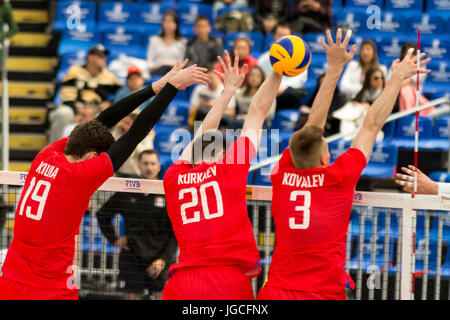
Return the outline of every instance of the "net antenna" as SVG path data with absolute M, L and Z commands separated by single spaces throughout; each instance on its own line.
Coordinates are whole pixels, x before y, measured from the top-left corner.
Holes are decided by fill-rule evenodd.
M 417 191 L 417 179 L 418 157 L 418 153 L 419 131 L 419 111 L 416 111 L 415 116 L 415 133 L 414 156 L 414 178 L 413 187 L 412 198 L 414 198 Z M 420 29 L 418 29 L 417 34 L 417 70 L 416 93 L 416 109 L 419 105 L 420 89 L 420 84 L 419 82 L 420 78 L 419 74 L 420 62 Z

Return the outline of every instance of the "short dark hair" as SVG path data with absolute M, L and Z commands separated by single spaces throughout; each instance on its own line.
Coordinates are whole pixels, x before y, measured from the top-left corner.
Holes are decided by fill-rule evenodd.
M 217 131 L 210 131 L 205 133 L 196 139 L 193 144 L 192 160 L 192 164 L 195 164 L 205 160 L 208 160 L 217 156 L 221 151 L 226 150 L 230 144 L 228 140 L 220 131 L 216 130 Z M 211 151 L 211 153 L 205 156 L 205 151 Z M 201 149 L 201 154 L 195 151 L 200 151 Z M 213 148 L 212 151 L 208 149 Z M 216 141 L 217 138 L 220 141 Z
M 206 22 L 210 23 L 210 20 L 204 15 L 198 15 L 195 20 L 194 23 L 195 26 L 198 22 L 203 21 L 208 21 Z
M 64 155 L 69 155 L 81 158 L 88 152 L 94 151 L 98 153 L 106 152 L 115 141 L 111 133 L 107 127 L 99 121 L 94 119 L 88 122 L 82 123 L 76 126 L 73 130 L 70 135 L 64 151 Z
M 272 33 L 275 34 L 277 29 L 280 27 L 284 28 L 288 28 L 291 32 L 292 34 L 292 29 L 290 24 L 286 22 L 280 22 L 273 28 Z
M 307 169 L 316 167 L 319 160 L 320 159 L 321 149 L 323 146 L 323 139 L 324 130 L 318 127 L 314 126 L 306 126 L 299 130 L 294 133 L 291 137 L 289 143 L 290 150 L 293 164 L 298 169 Z
M 138 157 L 138 161 L 141 161 L 141 158 L 145 155 L 156 155 L 159 160 L 159 155 L 157 151 L 153 149 L 146 149 L 139 153 Z

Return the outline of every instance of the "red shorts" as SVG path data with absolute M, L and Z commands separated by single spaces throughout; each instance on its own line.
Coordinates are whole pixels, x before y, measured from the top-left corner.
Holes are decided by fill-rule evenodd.
M 0 300 L 78 300 L 77 290 L 57 289 L 47 289 L 37 288 L 22 284 L 17 282 L 0 276 Z
M 344 289 L 341 294 L 340 292 L 329 292 L 331 293 L 323 292 L 310 292 L 300 291 L 285 289 L 278 288 L 265 285 L 259 292 L 257 296 L 257 300 L 346 300 L 346 295 Z
M 250 278 L 243 274 L 241 270 L 237 267 L 231 266 L 212 266 L 210 267 L 195 267 L 183 268 L 176 270 L 175 274 L 169 278 L 163 291 L 162 300 L 254 300 L 254 295 L 251 283 Z

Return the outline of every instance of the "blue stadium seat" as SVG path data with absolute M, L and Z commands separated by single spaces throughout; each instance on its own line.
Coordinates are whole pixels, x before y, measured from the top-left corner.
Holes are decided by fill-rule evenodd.
M 122 25 L 126 24 L 129 29 L 136 31 L 140 31 L 138 13 L 139 6 L 134 3 L 120 2 L 108 1 L 106 2 L 101 2 L 99 6 L 99 16 L 98 27 L 101 32 L 115 27 L 118 25 Z
M 59 42 L 57 52 L 59 56 L 72 52 L 82 50 L 87 51 L 93 46 L 101 41 L 101 37 L 99 33 L 94 30 L 92 31 L 87 31 L 69 30 L 62 33 L 61 41 Z
M 152 2 L 150 3 L 143 4 L 138 7 L 140 23 L 143 24 L 161 24 L 162 22 L 163 16 L 165 12 L 173 8 L 172 4 L 156 2 Z
M 366 167 L 363 171 L 361 176 L 366 177 L 382 179 L 387 179 L 393 177 L 396 171 L 396 168 L 398 156 L 398 147 L 392 144 L 388 143 L 377 143 L 374 147 L 370 160 Z
M 294 131 L 285 131 L 279 133 L 279 149 L 280 153 L 283 153 L 285 149 L 289 147 L 289 141 Z
M 81 1 L 58 1 L 56 9 L 56 15 L 53 27 L 54 30 L 72 30 L 79 28 L 78 22 L 79 23 L 89 30 L 95 28 L 96 24 L 96 6 L 95 2 Z
M 145 49 L 143 38 L 141 34 L 134 31 L 134 29 L 130 29 L 125 25 L 120 25 L 116 27 L 109 29 L 105 29 L 103 33 L 103 43 L 106 48 L 110 50 L 111 59 L 118 56 L 120 54 L 124 54 L 128 56 L 144 59 L 146 58 L 146 47 Z
M 426 3 L 426 11 L 429 12 L 435 12 L 441 15 L 441 16 L 450 17 L 450 3 L 449 1 L 435 0 L 427 0 Z
M 429 81 L 427 79 L 424 84 L 422 92 L 425 96 L 429 96 L 431 100 L 443 97 L 450 97 L 450 92 L 448 88 L 450 86 L 446 83 Z
M 318 54 L 314 54 L 312 57 L 310 65 L 308 68 L 308 79 L 310 79 L 317 80 L 319 76 L 325 73 L 328 68 L 328 64 L 325 56 Z
M 274 42 L 273 34 L 271 33 L 267 33 L 264 38 L 264 42 L 262 51 L 264 52 L 269 51 L 271 47 Z
M 262 134 L 260 144 L 258 150 L 257 155 L 254 160 L 256 164 L 261 161 L 270 157 L 275 156 L 281 153 L 280 146 L 280 135 L 276 132 L 272 132 L 272 130 L 265 130 Z
M 158 121 L 158 125 L 170 126 L 181 127 L 187 125 L 188 115 L 189 113 L 190 103 L 185 101 L 177 100 L 172 101 L 172 102 Z
M 392 141 L 392 143 L 401 149 L 414 149 L 415 123 L 415 115 L 409 115 L 411 116 L 406 116 L 398 120 L 398 123 L 395 137 Z M 419 117 L 419 149 L 425 149 L 429 150 L 434 148 L 425 144 L 426 140 L 427 139 L 431 138 L 432 130 L 432 119 L 428 117 Z
M 446 61 L 450 60 L 450 40 L 448 37 L 444 37 L 437 35 L 424 35 L 421 39 L 421 51 L 427 53 L 427 57 L 431 57 L 436 63 L 437 59 L 446 60 Z
M 395 134 L 396 127 L 397 121 L 389 121 L 391 122 L 387 122 L 383 128 L 384 136 L 383 142 L 390 142 L 394 136 Z
M 407 12 L 422 12 L 423 2 L 423 0 L 414 0 L 410 1 L 396 0 L 386 0 L 386 10 L 393 10 L 391 11 L 401 10 L 402 13 Z
M 327 54 L 326 53 L 319 39 L 323 37 L 323 33 L 306 33 L 303 37 L 303 39 L 307 44 L 310 49 L 311 52 L 313 57 L 315 53 L 323 54 Z
M 380 8 L 384 8 L 382 0 L 346 0 L 345 3 L 345 8 L 348 9 L 366 11 L 367 7 L 371 6 L 372 5 L 378 6 Z
M 436 62 L 432 61 L 427 66 L 431 71 L 432 72 L 427 75 L 427 81 L 437 82 L 440 83 L 444 83 L 448 85 L 450 84 L 450 62 L 448 61 L 440 61 Z
M 445 20 L 440 16 L 436 14 L 420 13 L 413 16 L 408 19 L 408 33 L 413 34 L 417 34 L 418 29 L 420 29 L 421 34 L 440 34 L 444 32 Z
M 164 178 L 164 176 L 167 170 L 173 163 L 172 158 L 170 154 L 159 154 L 159 160 L 161 167 L 161 172 L 160 174 L 161 178 Z
M 169 155 L 173 154 L 177 158 L 181 154 L 182 150 L 192 139 L 192 135 L 186 130 L 173 126 L 166 126 L 158 124 L 154 128 L 155 133 L 154 146 L 155 150 L 157 150 L 159 154 L 164 154 Z
M 433 127 L 432 136 L 428 139 L 424 139 L 423 143 L 426 147 L 430 149 L 441 150 L 446 151 L 444 150 L 449 150 L 449 144 L 450 120 L 450 116 L 442 117 L 443 118 L 436 119 Z
M 276 162 L 274 163 L 266 166 L 260 169 L 256 170 L 255 176 L 255 180 L 254 185 L 269 186 L 271 186 L 271 173 L 273 168 L 276 164 Z
M 251 53 L 254 57 L 258 56 L 263 52 L 264 38 L 263 34 L 259 32 L 233 32 L 235 33 L 230 33 L 226 35 L 224 43 L 224 46 L 226 50 L 231 50 L 233 46 L 234 42 L 236 38 L 245 37 L 247 37 L 251 39 L 252 43 Z
M 287 131 L 292 132 L 299 117 L 299 112 L 300 111 L 296 110 L 284 109 L 286 110 L 281 110 L 276 112 L 271 125 L 271 129 L 278 129 L 281 131 Z
M 450 182 L 450 173 L 443 171 L 435 171 L 431 173 L 430 173 L 429 177 L 434 181 L 439 182 Z
M 340 10 L 333 15 L 333 19 L 335 26 L 348 25 L 352 27 L 354 34 L 358 34 L 366 31 L 366 22 L 367 18 L 365 12 L 363 15 L 359 12 L 354 12 L 353 10 L 343 9 L 345 10 Z
M 213 21 L 213 15 L 212 6 L 208 4 L 204 3 L 181 2 L 177 4 L 176 11 L 180 20 L 180 24 L 189 25 L 193 25 L 197 16 L 202 15 L 206 16 L 210 21 L 212 25 Z
M 72 65 L 81 65 L 85 63 L 86 61 L 87 50 L 78 50 L 78 51 L 74 51 L 63 54 L 65 55 L 60 56 L 60 66 L 56 78 L 57 82 L 61 82 L 68 70 Z
M 351 142 L 346 140 L 340 139 L 339 140 L 331 142 L 328 144 L 330 156 L 330 163 L 333 163 L 339 156 L 347 151 L 350 146 Z
M 387 36 L 382 39 L 381 43 L 378 47 L 380 59 L 382 57 L 387 60 L 392 59 L 392 61 L 400 57 L 401 48 L 406 41 L 411 41 L 411 37 L 408 38 L 404 35 L 393 35 L 387 34 Z
M 382 32 L 393 34 L 401 34 L 406 33 L 408 29 L 407 26 L 407 21 L 405 17 L 401 14 L 398 12 L 386 11 L 382 13 L 379 28 L 377 31 Z

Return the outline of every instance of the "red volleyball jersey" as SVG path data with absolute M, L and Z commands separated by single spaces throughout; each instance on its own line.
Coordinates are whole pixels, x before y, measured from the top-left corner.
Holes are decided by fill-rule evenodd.
M 276 244 L 268 276 L 267 285 L 292 290 L 318 292 L 330 292 L 343 291 L 346 284 L 345 280 L 348 276 L 344 270 L 346 249 L 346 236 L 348 228 L 355 187 L 366 164 L 365 156 L 359 149 L 351 148 L 337 159 L 334 163 L 326 168 L 317 168 L 302 170 L 296 169 L 293 165 L 289 148 L 284 151 L 278 164 L 274 167 L 271 178 L 273 187 L 272 208 L 276 234 Z
M 107 154 L 103 153 L 92 159 L 80 162 L 69 163 L 63 154 L 68 138 L 63 138 L 53 143 L 41 151 L 33 161 L 25 182 L 15 215 L 14 235 L 2 268 L 3 277 L 34 287 L 49 288 L 70 289 L 70 284 L 75 246 L 74 238 L 79 232 L 79 228 L 83 215 L 88 207 L 91 195 L 114 173 L 111 161 Z
M 179 261 L 170 268 L 169 274 L 173 274 L 176 269 L 186 267 L 233 265 L 239 266 L 244 273 L 250 277 L 258 276 L 261 272 L 260 259 L 247 210 L 246 197 L 246 182 L 251 161 L 256 155 L 256 150 L 248 138 L 240 137 L 228 148 L 224 160 L 217 162 L 202 162 L 194 167 L 189 163 L 177 160 L 167 171 L 164 178 L 164 187 L 167 200 L 167 209 L 180 250 Z

